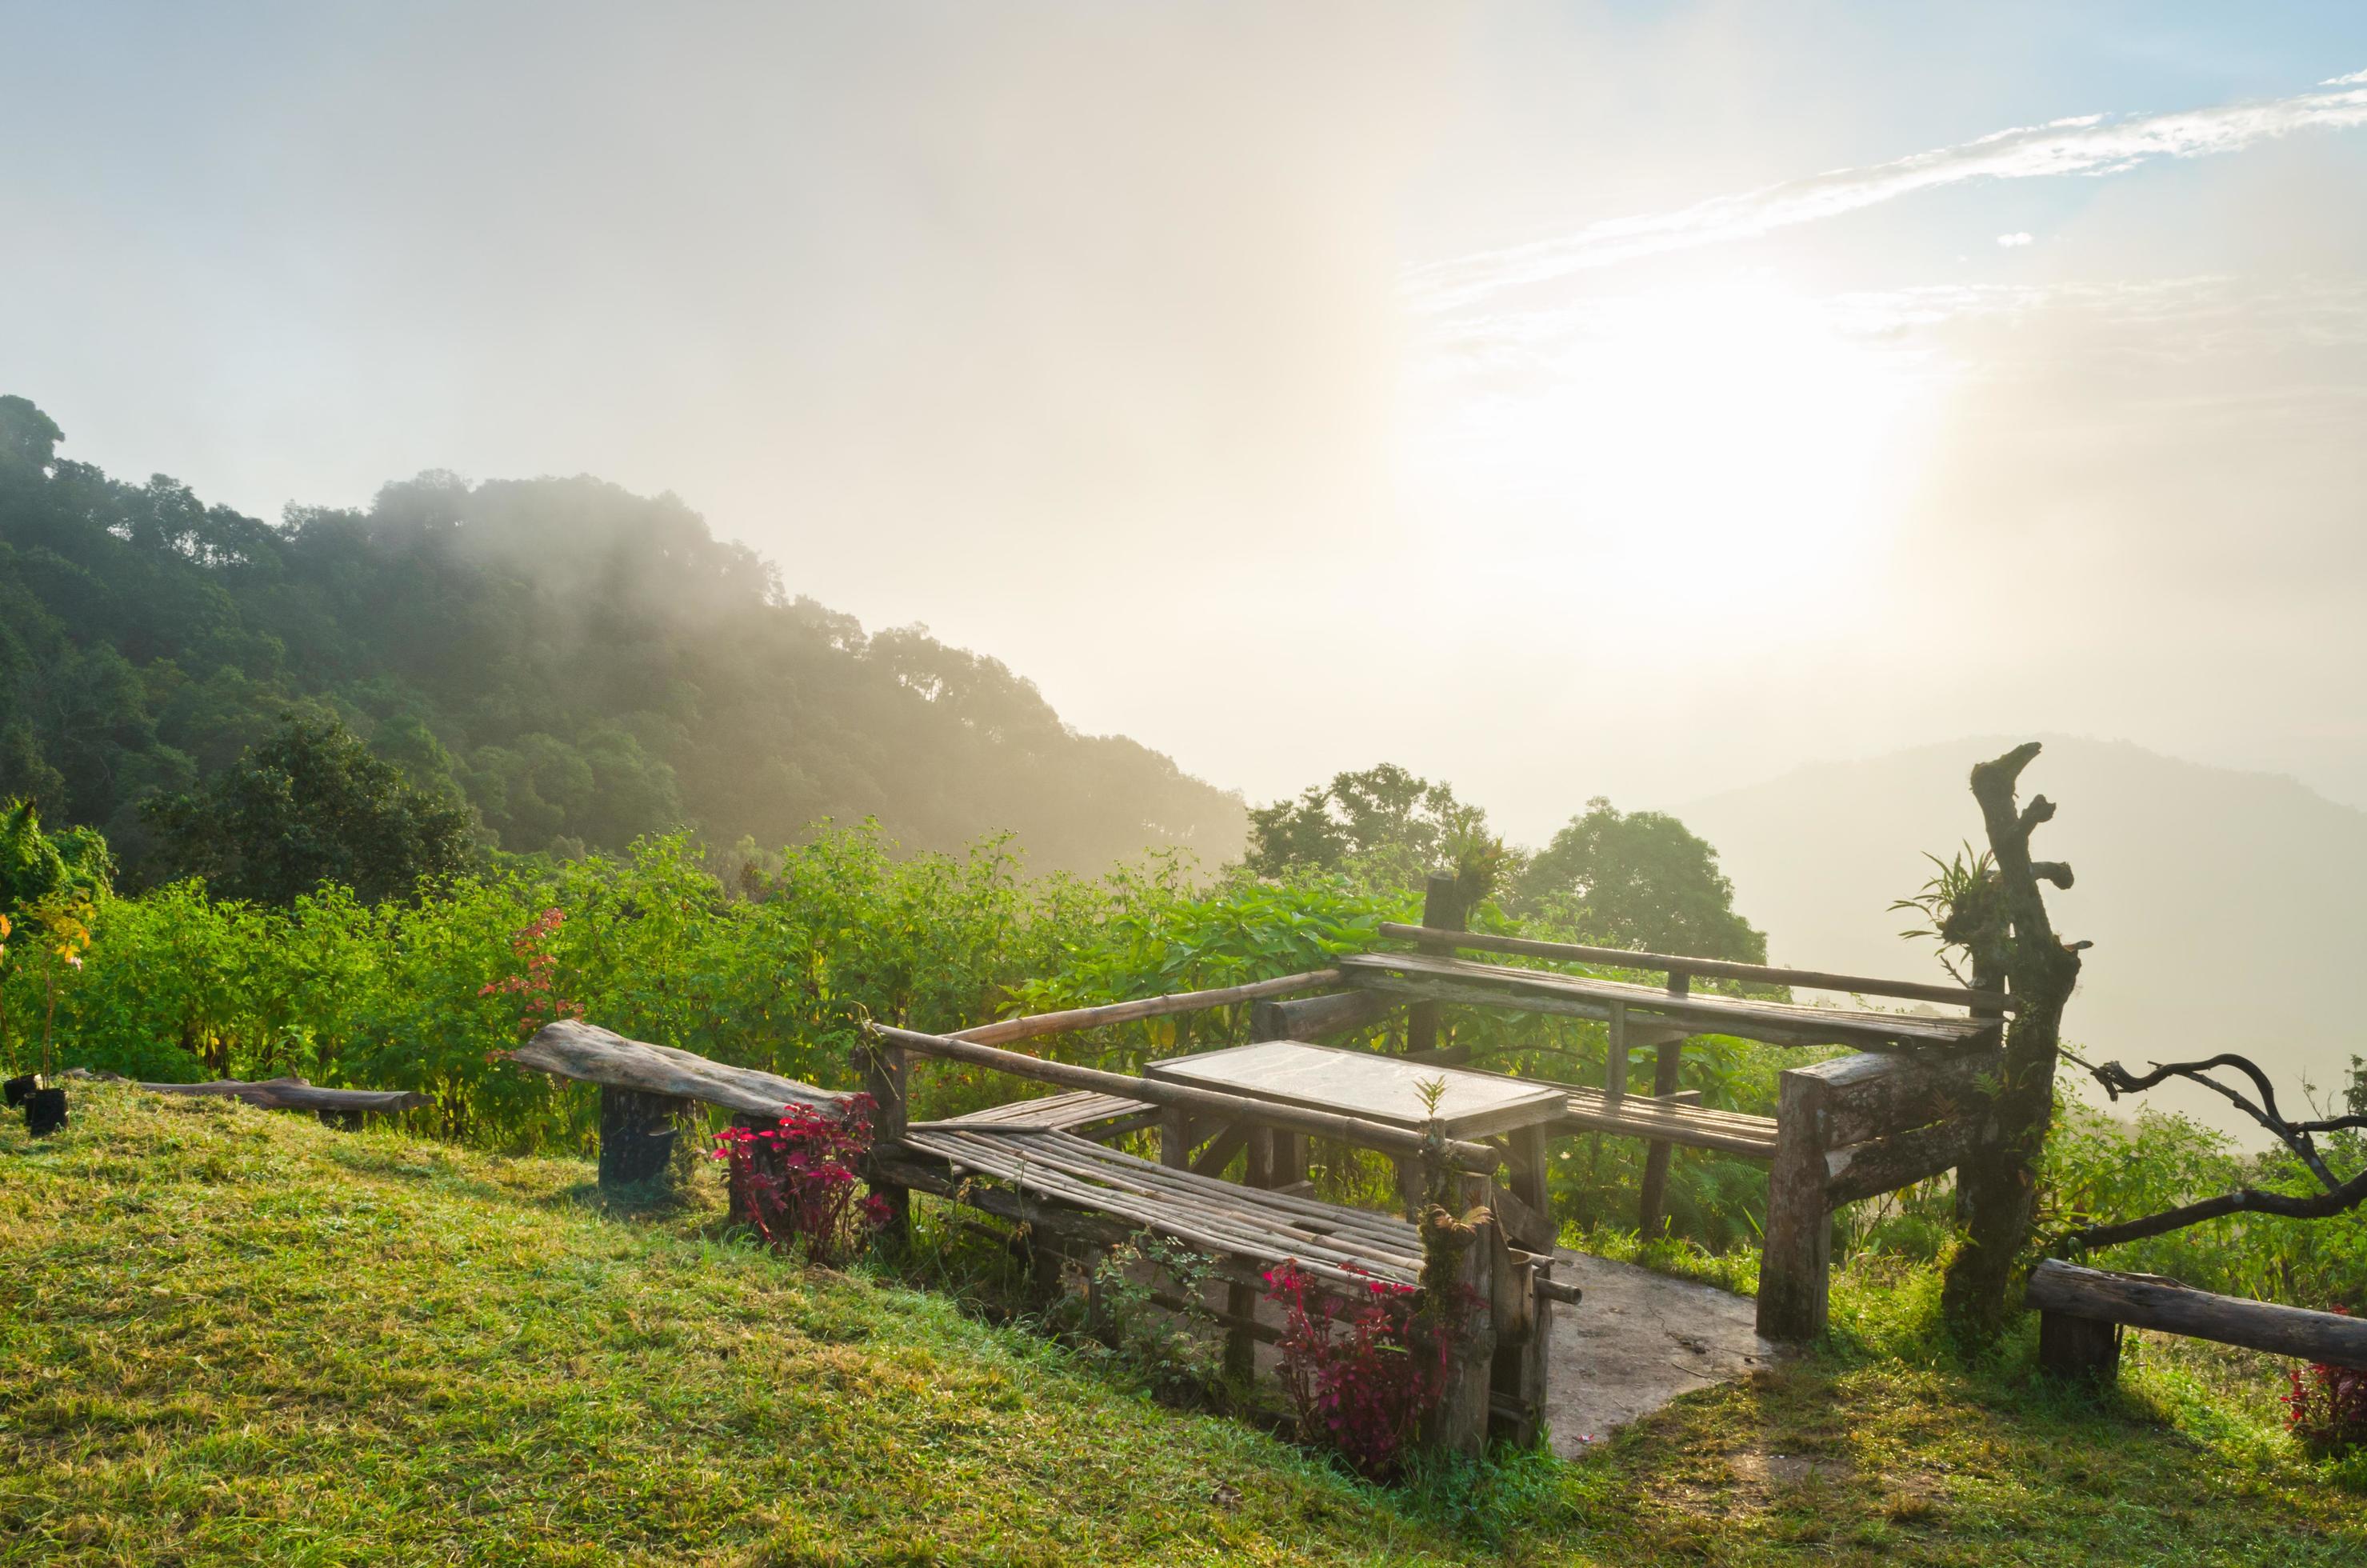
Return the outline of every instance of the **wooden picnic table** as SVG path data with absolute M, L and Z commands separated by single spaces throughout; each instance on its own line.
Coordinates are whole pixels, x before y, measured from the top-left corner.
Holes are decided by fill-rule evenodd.
M 1569 1090 L 1502 1075 L 1291 1040 L 1268 1040 L 1150 1062 L 1144 1076 L 1300 1108 L 1333 1111 L 1421 1133 L 1436 1126 L 1448 1138 L 1470 1140 L 1501 1137 L 1510 1157 L 1504 1187 L 1511 1199 L 1501 1216 L 1512 1239 L 1531 1250 L 1550 1251 L 1555 1234 L 1546 1184 L 1547 1140 L 1569 1108 Z M 1263 1159 L 1253 1150 L 1249 1172 L 1252 1186 L 1291 1187 L 1305 1169 L 1304 1139 L 1277 1139 Z M 1429 1085 L 1440 1085 L 1435 1110 L 1424 1102 L 1423 1090 Z M 1179 1147 L 1199 1140 L 1187 1131 L 1179 1137 Z

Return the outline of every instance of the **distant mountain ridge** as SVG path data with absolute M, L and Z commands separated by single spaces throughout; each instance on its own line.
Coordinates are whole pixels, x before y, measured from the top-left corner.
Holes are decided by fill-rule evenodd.
M 385 486 L 368 509 L 293 508 L 277 527 L 212 506 L 163 475 L 136 486 L 55 453 L 62 433 L 28 400 L 0 396 L 0 794 L 34 797 L 51 824 L 104 829 L 136 880 L 151 871 L 141 802 L 229 767 L 290 708 L 333 713 L 422 785 L 458 793 L 505 850 L 622 849 L 636 835 L 689 824 L 714 845 L 779 847 L 818 818 L 877 818 L 906 847 L 953 850 L 986 835 L 1014 833 L 1034 868 L 1096 873 L 1151 848 L 1186 847 L 1212 864 L 1239 854 L 1246 834 L 1245 804 L 1128 738 L 1079 734 L 1021 677 L 995 660 L 940 643 L 918 627 L 876 631 L 784 588 L 780 571 L 742 546 L 713 538 L 701 517 L 671 494 L 645 498 L 590 477 L 470 483 L 437 472 Z
M 2367 1016 L 2350 996 L 2367 930 L 2367 813 L 2326 799 L 2293 779 L 2183 762 L 2129 744 L 2053 735 L 2023 778 L 2023 794 L 2044 793 L 2061 808 L 2038 838 L 2044 857 L 2070 862 L 2077 885 L 2050 898 L 2060 933 L 2093 941 L 2065 1032 L 2090 1060 L 2186 1060 L 2232 1050 L 2255 1058 L 2295 1098 L 2305 1075 L 2325 1091 L 2346 1083 L 2352 1054 L 2367 1055 Z M 1928 745 L 1863 760 L 1825 763 L 1681 805 L 1677 813 L 1718 848 L 1742 913 L 1769 932 L 1773 961 L 1888 975 L 1938 973 L 1928 947 L 1897 938 L 1909 923 L 1886 905 L 1917 891 L 1931 869 L 1921 857 L 1986 841 L 1965 780 L 1970 767 L 2028 737 L 1987 737 Z M 2144 1098 L 2257 1142 L 2260 1131 L 2207 1091 L 2162 1088 Z

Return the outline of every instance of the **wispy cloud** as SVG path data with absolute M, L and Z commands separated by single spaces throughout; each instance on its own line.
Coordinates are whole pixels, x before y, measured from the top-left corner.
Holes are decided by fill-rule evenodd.
M 2367 126 L 2367 70 L 2320 83 L 2320 91 L 2151 116 L 2091 115 L 2010 130 L 1879 165 L 1832 171 L 1747 192 L 1710 199 L 1681 209 L 1597 222 L 1567 235 L 1410 268 L 1403 281 L 1415 305 L 1433 312 L 1455 311 L 1505 289 L 1538 283 L 1647 256 L 1749 237 L 1863 209 L 1908 195 L 1977 180 L 2117 174 L 2160 158 L 2191 158 L 2231 152 L 2303 129 Z

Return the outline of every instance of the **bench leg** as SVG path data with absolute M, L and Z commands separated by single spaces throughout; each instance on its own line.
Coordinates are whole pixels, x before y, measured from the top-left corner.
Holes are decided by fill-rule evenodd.
M 1554 1224 L 1548 1180 L 1549 1138 L 1547 1130 L 1540 1125 L 1514 1131 L 1508 1138 L 1511 1155 L 1508 1187 L 1511 1195 L 1525 1208 L 1533 1229 L 1527 1233 L 1515 1233 L 1512 1239 L 1525 1249 L 1549 1253 L 1557 1241 L 1557 1227 Z
M 685 1123 L 691 1119 L 695 1108 L 689 1100 L 603 1085 L 600 1094 L 600 1130 L 598 1184 L 605 1194 L 625 1189 L 657 1190 L 670 1172 L 674 1148 Z
M 1161 1164 L 1171 1169 L 1188 1170 L 1190 1165 L 1190 1119 L 1188 1111 L 1177 1107 L 1169 1107 L 1162 1111 L 1160 1123 Z
M 2105 1387 L 2116 1382 L 2122 1336 L 2119 1324 L 2077 1317 L 2060 1312 L 2042 1310 L 2040 1317 L 2039 1358 L 2043 1370 L 2055 1377 Z
M 1823 1118 L 1822 1082 L 1796 1071 L 1786 1071 L 1780 1078 L 1777 1146 L 1772 1164 L 1757 1312 L 1757 1333 L 1771 1340 L 1801 1344 L 1820 1337 L 1827 1327 L 1831 1221 L 1826 1199 L 1827 1169 L 1820 1126 Z
M 1665 1233 L 1667 1185 L 1673 1146 L 1666 1142 L 1654 1142 L 1648 1146 L 1640 1195 L 1639 1233 L 1648 1241 Z M 1654 1097 L 1664 1099 L 1677 1093 L 1681 1080 L 1682 1040 L 1663 1041 L 1657 1049 L 1654 1081 Z

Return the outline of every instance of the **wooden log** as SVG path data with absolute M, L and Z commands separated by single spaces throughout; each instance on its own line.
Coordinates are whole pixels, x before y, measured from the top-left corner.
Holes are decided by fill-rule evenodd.
M 1829 1210 L 1826 1196 L 1828 1177 L 1822 1126 L 1826 1082 L 1808 1070 L 1791 1069 L 1780 1074 L 1777 1147 L 1772 1163 L 1757 1312 L 1757 1331 L 1763 1338 L 1800 1344 L 1821 1337 L 1827 1325 L 1830 1243 Z
M 195 1084 L 140 1083 L 134 1086 L 148 1092 L 177 1096 L 234 1098 L 260 1108 L 319 1112 L 341 1115 L 393 1115 L 426 1105 L 425 1096 L 409 1091 L 318 1088 L 300 1077 L 290 1076 L 254 1082 L 219 1080 Z
M 1342 983 L 1342 971 L 1327 969 L 1243 984 L 1000 1020 L 961 1030 L 950 1037 L 980 1044 L 993 1045 L 1224 1006 L 1232 1006 L 1301 991 L 1320 989 Z
M 613 1031 L 576 1020 L 563 1018 L 548 1025 L 507 1057 L 517 1065 L 568 1078 L 711 1104 L 742 1114 L 777 1118 L 791 1104 L 835 1113 L 847 1096 L 754 1069 L 730 1066 L 679 1049 L 628 1040 Z
M 650 1191 L 673 1186 L 668 1179 L 682 1126 L 696 1113 L 693 1101 L 604 1085 L 600 1091 L 600 1120 L 597 1182 L 603 1193 L 617 1194 L 630 1190 Z
M 1313 1041 L 1324 1037 L 1368 1028 L 1388 1017 L 1396 1008 L 1387 996 L 1370 990 L 1353 990 L 1308 997 L 1255 1003 L 1251 1009 L 1251 1035 L 1256 1041 L 1285 1040 Z
M 1827 1141 L 1834 1148 L 1860 1143 L 1937 1120 L 1984 1115 L 2003 1059 L 2000 1050 L 1987 1048 L 1863 1052 L 1797 1069 L 1817 1076 L 1825 1085 L 1822 1103 L 1829 1120 Z
M 1421 927 L 1391 922 L 1379 926 L 1381 936 L 1421 943 L 1425 951 L 1441 947 L 1501 952 L 1639 970 L 1655 970 L 1676 975 L 1735 979 L 1766 983 L 1916 1000 L 1989 1010 L 1994 1015 L 2010 1011 L 2015 1000 L 2004 991 L 1985 991 L 1947 984 L 1890 980 L 1726 960 L 1468 932 L 1434 926 L 1426 915 Z
M 875 1038 L 890 1039 L 922 1054 L 962 1061 L 1024 1077 L 1073 1088 L 1086 1088 L 1258 1125 L 1285 1128 L 1384 1152 L 1419 1157 L 1427 1146 L 1423 1135 L 1356 1117 L 1308 1109 L 1155 1079 L 1116 1074 L 1045 1060 L 953 1038 L 866 1023 L 865 1029 Z M 1444 1142 L 1448 1163 L 1471 1171 L 1491 1171 L 1503 1162 L 1501 1152 L 1485 1143 L 1452 1139 Z
M 2033 1269 L 2024 1293 L 2027 1304 L 2041 1311 L 2209 1339 L 2260 1351 L 2367 1369 L 2367 1319 L 2206 1292 L 2158 1277 L 2111 1272 L 2048 1258 Z
M 1881 1139 L 1827 1152 L 1827 1204 L 1833 1208 L 1893 1191 L 1930 1178 L 1955 1166 L 1974 1146 L 1983 1125 L 1979 1119 L 1968 1117 L 1908 1130 Z
M 1423 951 L 1450 957 L 1454 950 L 1452 939 L 1442 939 L 1439 934 L 1462 929 L 1467 918 L 1456 893 L 1455 878 L 1434 874 L 1426 879 L 1422 928 L 1430 934 L 1421 938 Z M 1437 1000 L 1424 1000 L 1409 1006 L 1405 1047 L 1409 1053 L 1429 1052 L 1441 1045 L 1443 1007 Z

